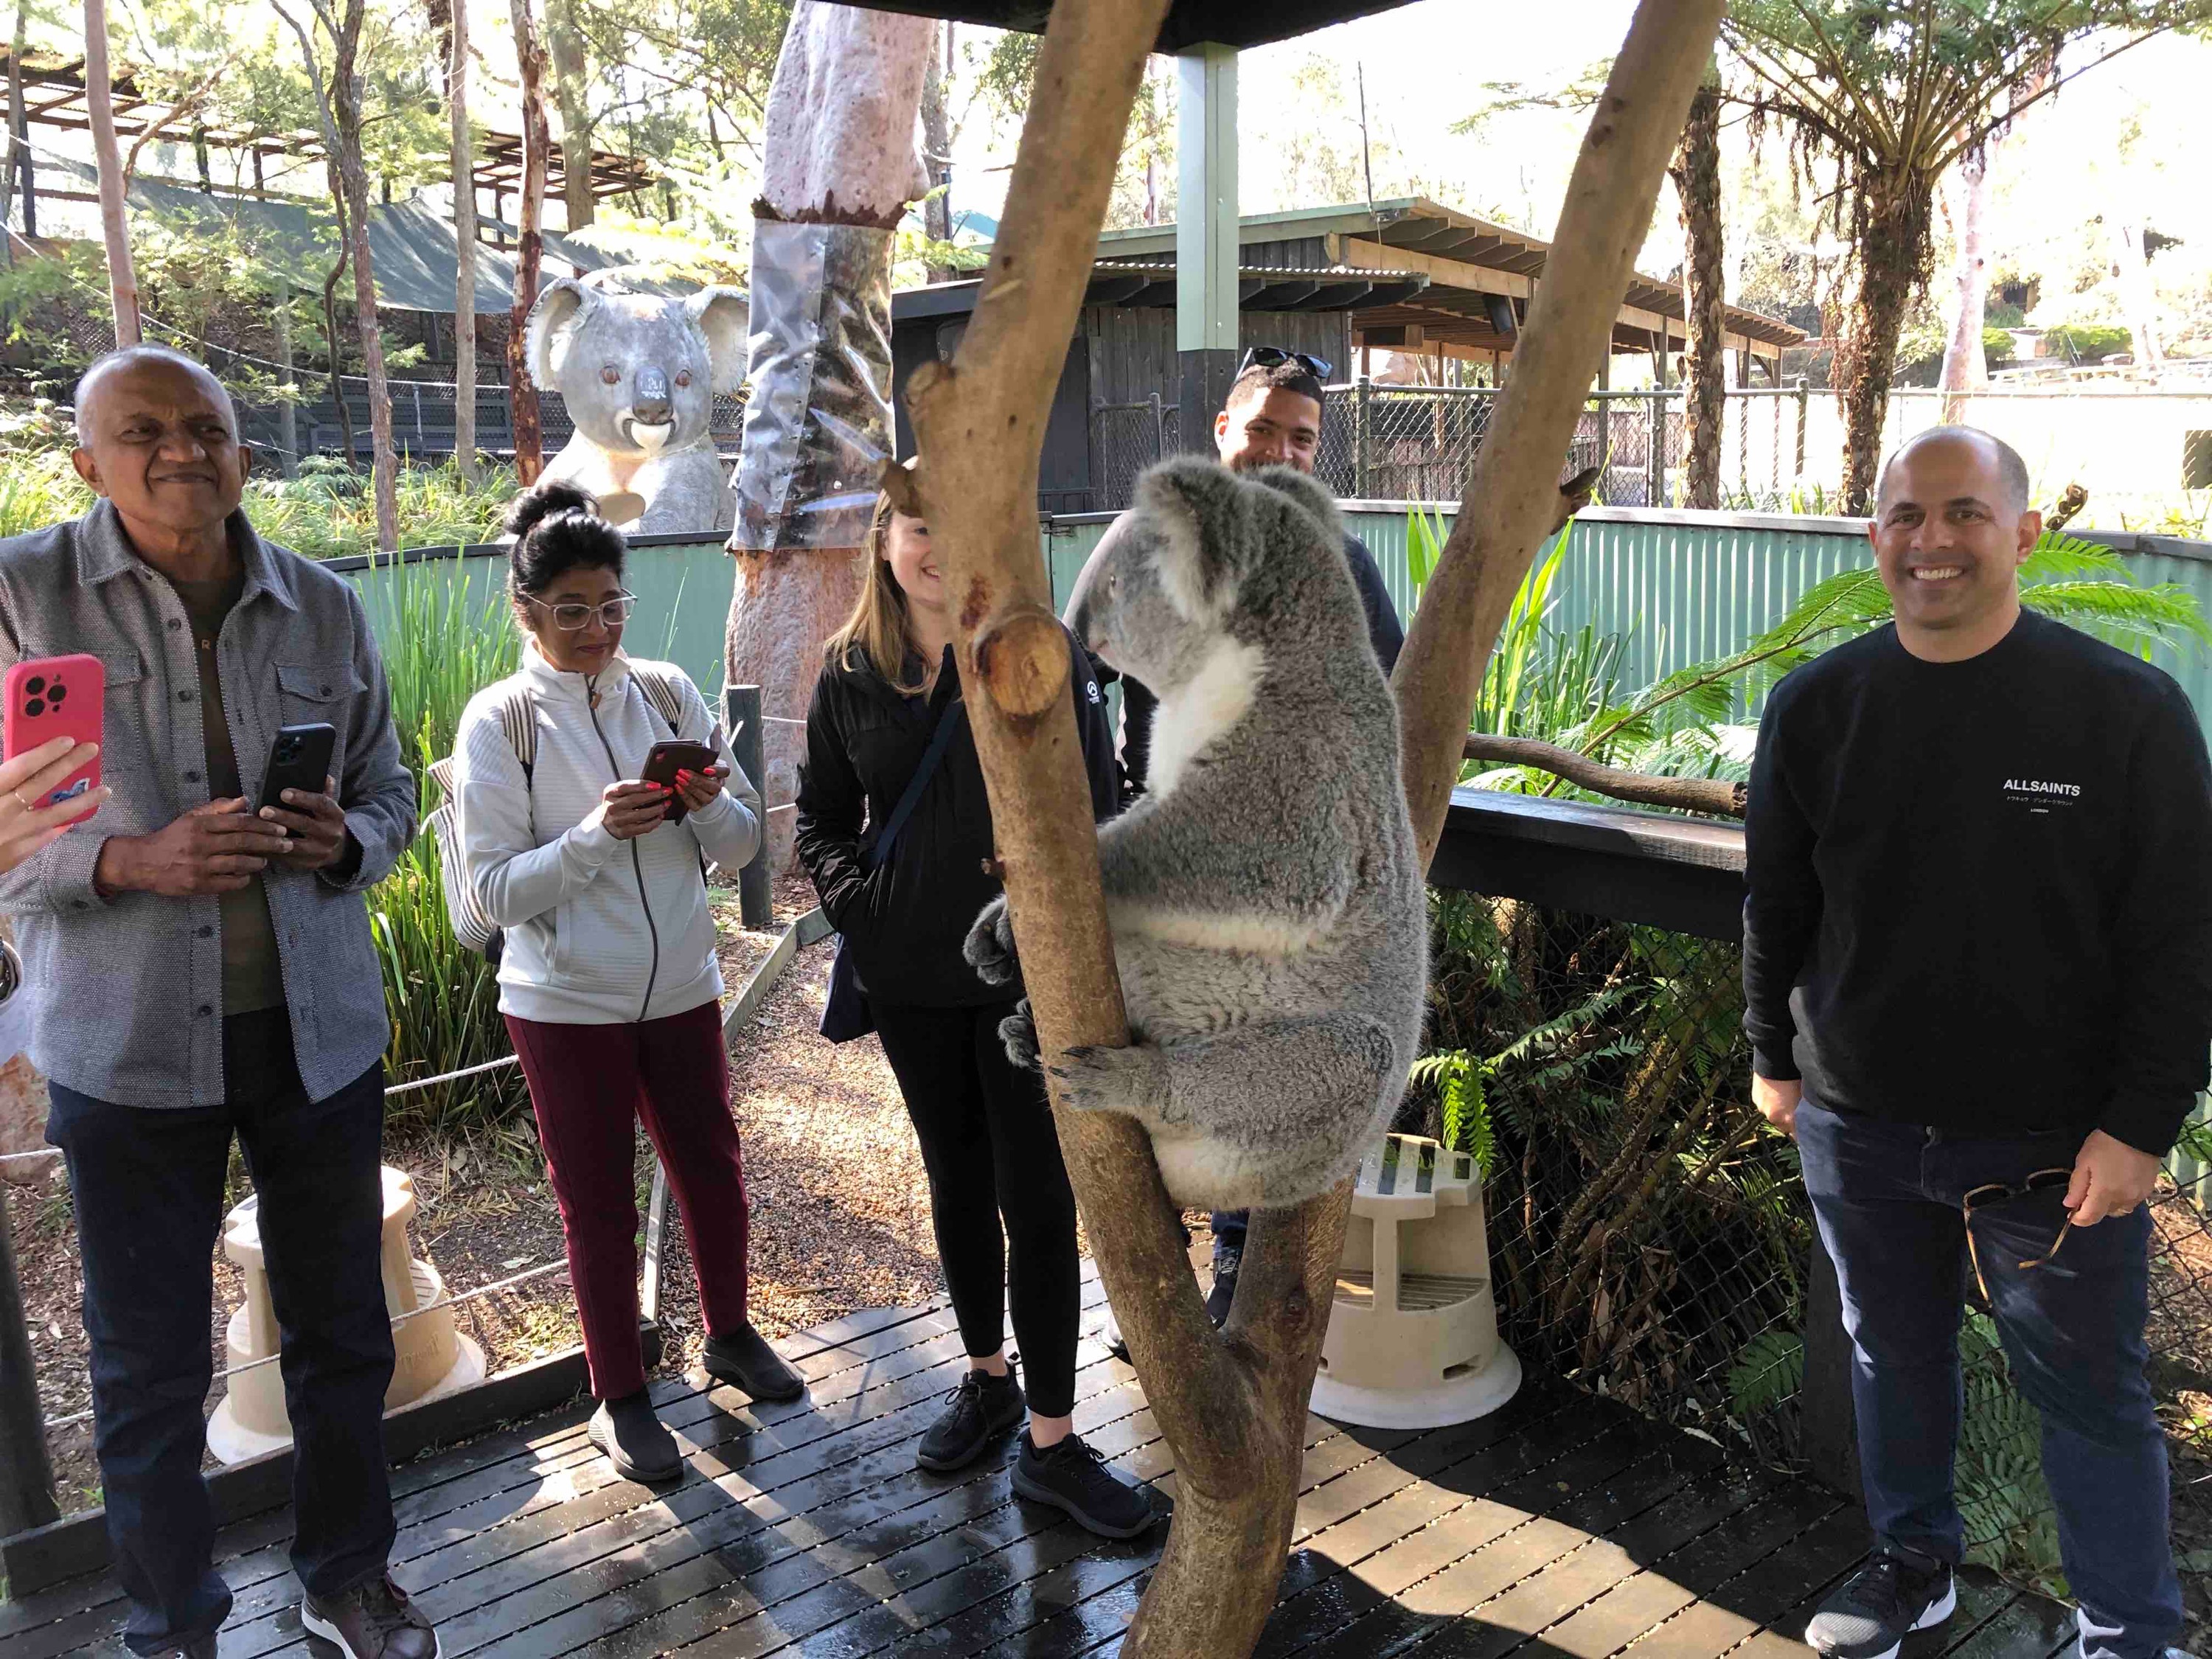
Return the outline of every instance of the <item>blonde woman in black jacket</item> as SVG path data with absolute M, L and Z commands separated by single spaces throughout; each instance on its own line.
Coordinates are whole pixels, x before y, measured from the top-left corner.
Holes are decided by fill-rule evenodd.
M 952 661 L 953 623 L 926 523 L 895 512 L 880 498 L 870 532 L 870 569 L 856 610 L 829 643 L 808 718 L 807 756 L 798 793 L 797 846 L 849 961 L 915 1125 L 928 1177 L 939 1257 L 971 1366 L 916 1451 L 921 1468 L 945 1472 L 967 1466 L 1029 1413 L 1011 1479 L 1018 1494 L 1058 1506 L 1095 1533 L 1129 1537 L 1151 1523 L 1148 1498 L 1114 1475 L 1071 1429 L 1079 1296 L 1075 1207 L 1039 1077 L 1008 1061 L 997 1028 L 1016 1006 L 1006 988 L 984 985 L 962 957 L 962 942 L 976 914 L 1000 890 L 983 869 L 994 849 L 988 798 Z M 1111 738 L 1095 668 L 1076 652 L 1073 692 L 1097 815 L 1111 816 L 1120 799 Z M 891 839 L 884 834 L 947 721 L 935 761 Z M 1005 1350 L 1002 1308 L 1009 1308 L 1029 1385 L 1026 1396 Z

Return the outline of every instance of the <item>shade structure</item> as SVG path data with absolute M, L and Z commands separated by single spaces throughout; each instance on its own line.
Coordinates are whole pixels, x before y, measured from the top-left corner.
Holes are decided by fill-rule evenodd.
M 1407 0 L 1272 0 L 1265 5 L 1249 0 L 1174 0 L 1153 48 L 1160 53 L 1176 53 L 1205 42 L 1243 49 L 1282 40 L 1348 21 L 1396 9 Z M 1051 0 L 854 0 L 867 8 L 1033 33 L 1042 31 L 1051 11 Z

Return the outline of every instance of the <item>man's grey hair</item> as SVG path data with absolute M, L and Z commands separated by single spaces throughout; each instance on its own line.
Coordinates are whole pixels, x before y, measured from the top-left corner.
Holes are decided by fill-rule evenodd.
M 97 391 L 98 383 L 108 375 L 144 362 L 161 362 L 183 368 L 198 376 L 218 394 L 217 403 L 226 414 L 234 439 L 240 435 L 238 411 L 229 391 L 205 364 L 186 354 L 164 345 L 143 343 L 116 349 L 97 357 L 85 368 L 76 385 L 73 405 L 81 441 L 85 435 L 82 413 L 89 396 Z
M 2016 514 L 2025 514 L 2031 505 L 2031 483 L 2027 462 L 2011 445 L 1984 429 L 1963 425 L 1945 425 L 1927 429 L 1904 441 L 1884 464 L 1878 477 L 1875 497 L 1877 508 L 1886 493 L 1888 478 L 1899 459 L 1925 443 L 1964 439 L 1977 441 L 1987 447 L 1996 463 L 2005 505 Z

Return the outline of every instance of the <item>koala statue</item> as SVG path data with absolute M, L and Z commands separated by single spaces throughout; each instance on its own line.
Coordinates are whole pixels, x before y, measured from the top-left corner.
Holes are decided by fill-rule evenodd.
M 1071 1108 L 1124 1112 L 1146 1127 L 1169 1194 L 1184 1206 L 1286 1207 L 1320 1194 L 1349 1174 L 1397 1107 L 1420 1036 L 1426 981 L 1426 894 L 1401 779 L 1396 707 L 1370 642 L 1333 501 L 1310 477 L 1283 466 L 1238 477 L 1211 460 L 1183 456 L 1152 467 L 1139 482 L 1134 503 L 1098 544 L 1070 599 L 1067 624 L 1094 653 L 1158 695 L 1149 792 L 1098 831 L 1103 884 L 1133 1043 L 1127 1048 L 1077 1048 L 1054 1069 Z M 1004 897 L 985 908 L 965 939 L 965 957 L 988 982 L 1011 982 L 1018 964 Z M 1016 1064 L 1038 1065 L 1037 1041 L 1025 1005 L 999 1031 Z
M 544 477 L 574 483 L 598 497 L 605 517 L 625 530 L 647 533 L 727 528 L 734 517 L 722 465 L 709 432 L 714 392 L 735 391 L 745 378 L 749 305 L 743 291 L 717 285 L 682 299 L 622 292 L 620 282 L 557 278 L 544 284 L 529 315 L 526 341 L 528 370 L 539 388 L 561 392 L 574 428 L 571 441 L 546 465 Z

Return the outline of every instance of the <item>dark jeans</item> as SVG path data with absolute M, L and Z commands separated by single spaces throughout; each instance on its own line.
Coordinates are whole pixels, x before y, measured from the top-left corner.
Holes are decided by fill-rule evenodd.
M 2169 1486 L 2164 1441 L 2145 1376 L 2149 1219 L 2147 1209 L 2072 1231 L 2052 1262 L 2024 1270 L 2018 1264 L 2048 1252 L 2065 1218 L 2058 1188 L 1976 1208 L 1972 1232 L 2014 1384 L 2041 1415 L 2043 1468 L 2057 1505 L 2063 1567 L 2081 1608 L 2082 1659 L 2157 1659 L 2181 1632 L 2182 1604 L 2168 1533 Z M 1983 1139 L 1835 1113 L 1805 1101 L 1796 1127 L 1807 1190 L 1840 1281 L 1844 1323 L 1854 1345 L 1853 1393 L 1867 1506 L 1878 1541 L 1956 1563 L 1964 1551 L 1964 1527 L 1954 1498 L 1953 1462 L 1964 1403 L 1956 1334 L 1970 1277 L 1961 1199 L 1985 1182 L 2021 1186 L 2034 1170 L 2072 1165 L 2084 1135 L 2079 1130 Z
M 708 1336 L 732 1335 L 746 1325 L 749 1210 L 738 1132 L 729 1111 L 727 1054 L 718 1004 L 710 1001 L 686 1012 L 643 1022 L 593 1024 L 540 1023 L 507 1016 L 506 1021 L 527 1079 L 550 1178 L 562 1215 L 566 1250 L 595 1398 L 623 1399 L 646 1387 L 641 1342 L 634 1126 L 641 1119 L 669 1180 L 685 1229 Z
M 75 1200 L 84 1286 L 82 1318 L 90 1342 L 96 1443 L 117 1573 L 132 1603 L 125 1639 L 135 1652 L 150 1653 L 212 1635 L 228 1614 L 233 1597 L 210 1563 L 215 1525 L 200 1468 L 211 1371 L 209 1332 L 213 1261 L 234 1133 L 241 1144 L 258 1199 L 260 1235 L 281 1340 L 281 1366 L 295 1440 L 293 1568 L 310 1593 L 329 1598 L 383 1571 L 395 1532 L 382 1442 L 382 1412 L 393 1368 L 393 1341 L 380 1278 L 382 1066 L 322 1102 L 307 1101 L 295 1065 L 285 1010 L 224 1021 L 225 1104 L 214 1109 L 145 1109 L 105 1103 L 53 1085 L 47 1136 L 64 1152 Z
M 1248 1231 L 1249 1214 L 1249 1211 L 1213 1211 L 1210 1218 L 1212 1237 L 1212 1260 L 1217 1271 L 1231 1264 L 1239 1264 Z
M 1072 1411 L 1079 1306 L 1075 1204 L 1040 1077 L 1010 1064 L 996 1030 L 1014 1003 L 945 1009 L 884 1004 L 870 1000 L 879 1034 L 917 1133 L 931 1192 L 933 1225 L 943 1271 L 968 1354 L 980 1358 L 1000 1351 L 1008 1310 L 1024 1366 L 1029 1407 L 1039 1417 L 1065 1416 Z

